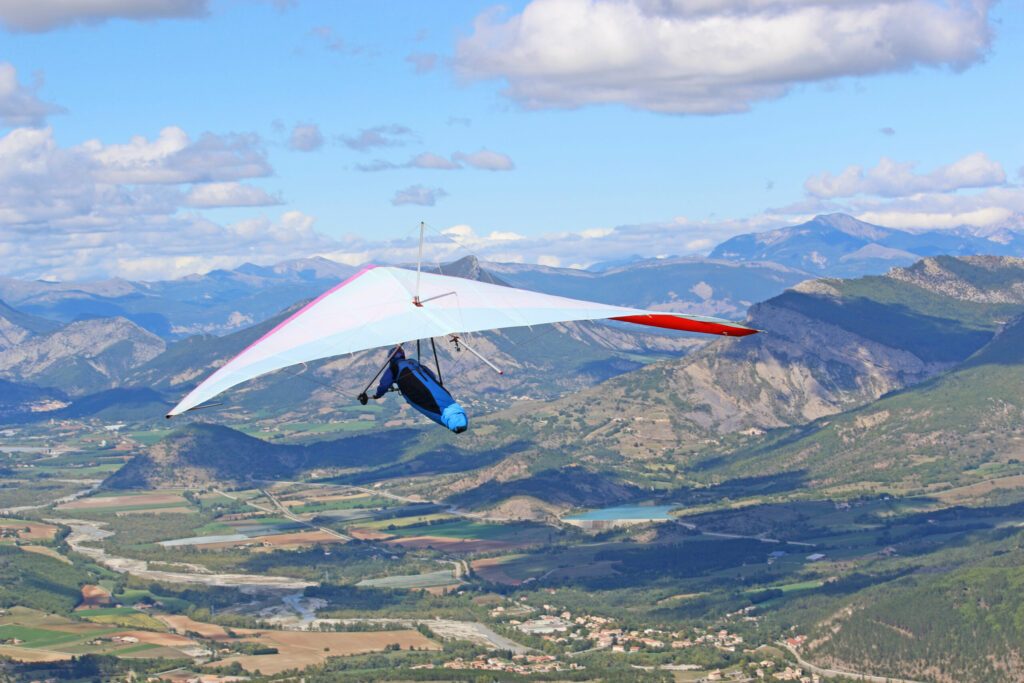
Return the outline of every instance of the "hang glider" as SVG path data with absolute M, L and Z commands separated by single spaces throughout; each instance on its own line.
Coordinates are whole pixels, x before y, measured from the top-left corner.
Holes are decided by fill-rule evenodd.
M 370 266 L 331 289 L 296 312 L 213 373 L 167 414 L 168 419 L 197 407 L 234 386 L 270 372 L 324 358 L 381 347 L 391 347 L 407 341 L 499 329 L 576 321 L 614 320 L 660 328 L 738 337 L 757 333 L 755 329 L 716 318 L 636 309 L 573 299 L 455 277 L 396 268 Z

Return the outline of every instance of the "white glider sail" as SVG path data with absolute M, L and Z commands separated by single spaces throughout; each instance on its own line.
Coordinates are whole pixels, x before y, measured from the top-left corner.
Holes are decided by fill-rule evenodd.
M 167 414 L 169 418 L 194 408 L 234 386 L 273 371 L 319 359 L 421 339 L 488 330 L 575 321 L 611 319 L 656 327 L 741 337 L 758 330 L 715 318 L 635 309 L 561 297 L 455 277 L 396 268 L 370 266 L 316 298 L 215 371 Z

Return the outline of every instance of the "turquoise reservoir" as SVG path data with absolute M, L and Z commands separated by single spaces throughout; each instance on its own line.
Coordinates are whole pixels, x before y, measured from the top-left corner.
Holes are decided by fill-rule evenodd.
M 565 517 L 566 520 L 581 521 L 605 521 L 628 520 L 670 520 L 669 510 L 677 506 L 671 505 L 654 505 L 650 506 L 634 505 L 632 506 L 618 506 L 592 510 L 582 513 Z

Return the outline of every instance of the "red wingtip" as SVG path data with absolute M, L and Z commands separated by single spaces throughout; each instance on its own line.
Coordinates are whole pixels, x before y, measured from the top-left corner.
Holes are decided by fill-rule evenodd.
M 759 330 L 738 324 L 725 324 L 711 321 L 699 320 L 671 314 L 659 314 L 655 314 L 627 316 L 612 318 L 614 320 L 654 327 L 712 334 L 717 334 L 734 337 L 741 337 L 756 334 Z

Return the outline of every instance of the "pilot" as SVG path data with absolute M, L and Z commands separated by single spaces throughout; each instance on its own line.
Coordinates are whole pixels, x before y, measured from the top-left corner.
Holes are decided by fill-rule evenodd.
M 432 371 L 414 359 L 407 358 L 400 344 L 389 355 L 389 361 L 372 399 L 380 399 L 397 385 L 397 389 L 409 404 L 427 417 L 457 434 L 465 431 L 468 427 L 468 418 L 464 410 L 443 386 Z M 365 392 L 358 397 L 360 402 L 365 406 L 369 398 Z

